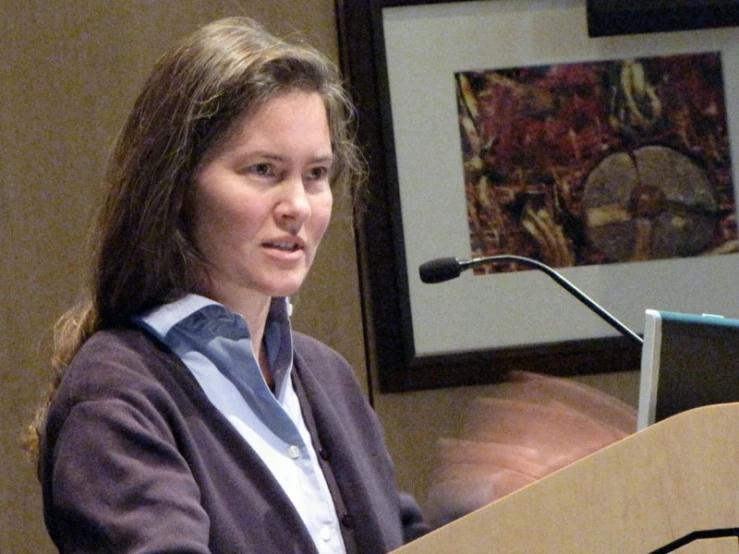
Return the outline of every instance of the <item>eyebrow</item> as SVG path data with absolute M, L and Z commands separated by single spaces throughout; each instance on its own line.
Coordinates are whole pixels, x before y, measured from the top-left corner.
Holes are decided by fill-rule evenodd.
M 243 156 L 254 157 L 262 157 L 270 160 L 281 161 L 285 161 L 285 157 L 268 151 L 260 150 L 242 154 Z M 335 160 L 335 156 L 332 152 L 328 154 L 318 155 L 310 159 L 310 163 L 331 163 Z
M 330 154 L 321 156 L 317 156 L 317 157 L 313 159 L 313 163 L 331 163 L 335 160 L 336 156 L 332 153 Z

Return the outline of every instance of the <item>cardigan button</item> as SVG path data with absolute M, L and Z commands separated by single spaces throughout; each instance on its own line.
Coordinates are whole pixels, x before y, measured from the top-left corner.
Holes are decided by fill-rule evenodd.
M 329 451 L 325 447 L 321 447 L 318 452 L 320 457 L 325 461 L 329 461 L 330 457 L 330 455 Z
M 341 523 L 345 528 L 349 529 L 353 528 L 353 519 L 349 513 L 345 513 L 341 515 L 340 519 Z

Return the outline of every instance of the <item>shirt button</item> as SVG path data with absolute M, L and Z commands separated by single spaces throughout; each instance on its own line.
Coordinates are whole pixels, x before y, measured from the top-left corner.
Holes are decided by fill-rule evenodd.
M 299 447 L 295 445 L 291 445 L 288 449 L 288 455 L 291 459 L 295 459 L 299 458 L 301 454 L 300 447 Z
M 325 541 L 329 541 L 330 540 L 332 536 L 332 532 L 330 528 L 330 527 L 323 525 L 320 529 L 319 533 L 321 538 Z

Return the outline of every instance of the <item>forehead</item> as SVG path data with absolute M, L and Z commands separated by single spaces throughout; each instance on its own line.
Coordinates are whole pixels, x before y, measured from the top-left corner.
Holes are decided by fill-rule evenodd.
M 311 104 L 320 102 L 323 107 L 322 114 L 326 117 L 318 120 L 321 126 L 326 125 L 329 135 L 332 135 L 332 127 L 330 121 L 330 111 L 327 107 L 325 99 L 317 92 L 296 89 L 289 91 L 283 92 L 252 105 L 246 108 L 236 116 L 220 138 L 216 143 L 207 157 L 211 157 L 243 140 L 253 127 L 269 122 L 280 121 L 284 124 L 288 124 L 297 116 L 302 115 Z

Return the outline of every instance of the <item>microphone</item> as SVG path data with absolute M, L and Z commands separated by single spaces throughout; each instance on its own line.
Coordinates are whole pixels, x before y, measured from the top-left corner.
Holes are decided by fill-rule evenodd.
M 489 263 L 508 262 L 516 262 L 530 266 L 543 272 L 574 296 L 586 306 L 623 335 L 639 345 L 643 346 L 643 339 L 590 298 L 564 277 L 546 264 L 530 258 L 514 255 L 497 255 L 485 257 L 475 258 L 467 260 L 460 260 L 454 257 L 439 258 L 426 262 L 419 267 L 419 274 L 423 283 L 438 283 L 453 279 L 459 276 L 461 272 L 475 266 Z

